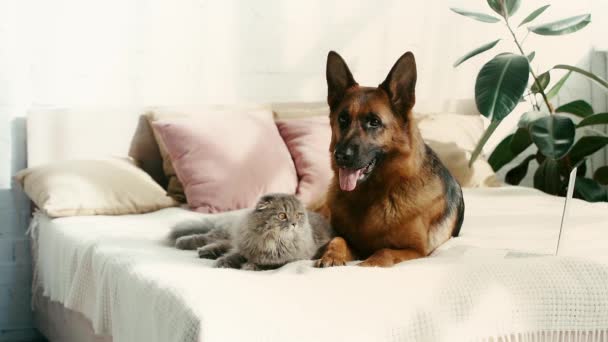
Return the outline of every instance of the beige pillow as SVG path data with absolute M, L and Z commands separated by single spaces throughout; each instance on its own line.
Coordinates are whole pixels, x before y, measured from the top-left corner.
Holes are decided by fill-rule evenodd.
M 472 115 L 449 113 L 416 113 L 415 116 L 418 121 L 418 125 L 424 140 L 436 153 L 449 170 L 463 187 L 494 187 L 503 185 L 483 156 L 479 157 L 469 169 L 468 163 L 471 155 L 484 130 L 484 123 L 480 115 Z
M 164 189 L 159 185 L 146 173 L 129 160 L 116 158 L 100 160 L 77 160 L 61 161 L 26 169 L 18 172 L 15 178 L 20 182 L 25 192 L 38 208 L 51 217 L 57 217 L 83 215 L 111 215 L 134 214 L 149 212 L 176 205 L 175 201 L 166 195 Z
M 329 116 L 329 107 L 326 102 L 285 102 L 281 103 L 272 103 L 272 109 L 276 119 L 290 119 L 323 116 Z

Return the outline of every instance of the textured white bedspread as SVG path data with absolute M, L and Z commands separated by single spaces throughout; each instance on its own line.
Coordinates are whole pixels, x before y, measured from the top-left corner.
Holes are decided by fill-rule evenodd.
M 80 217 L 50 219 L 40 214 L 35 215 L 32 232 L 38 244 L 37 263 L 37 283 L 51 299 L 82 313 L 92 321 L 96 332 L 113 336 L 115 342 L 154 342 L 191 341 L 217 342 L 242 341 L 453 341 L 506 338 L 521 341 L 534 338 L 583 335 L 591 341 L 608 338 L 608 204 L 573 203 L 570 220 L 563 234 L 559 257 L 531 255 L 524 253 L 553 254 L 564 200 L 530 189 L 507 187 L 492 189 L 465 189 L 466 216 L 460 237 L 449 241 L 430 257 L 403 263 L 388 269 L 374 269 L 351 266 L 315 270 L 309 261 L 295 262 L 275 271 L 255 272 L 211 268 L 212 262 L 198 259 L 193 251 L 179 251 L 165 244 L 165 236 L 173 223 L 198 215 L 179 208 L 167 209 L 145 215 Z

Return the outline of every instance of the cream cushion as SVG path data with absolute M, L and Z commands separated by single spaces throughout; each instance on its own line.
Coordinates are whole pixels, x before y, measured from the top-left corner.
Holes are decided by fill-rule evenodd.
M 21 184 L 25 192 L 38 208 L 51 217 L 57 217 L 83 215 L 111 215 L 134 214 L 149 212 L 176 205 L 175 201 L 166 195 L 164 189 L 146 173 L 135 165 L 131 160 L 115 158 L 98 160 L 74 160 L 60 161 L 23 170 L 17 173 L 16 178 Z
M 503 185 L 484 157 L 480 155 L 470 168 L 468 165 L 471 155 L 484 131 L 484 123 L 481 115 L 474 115 L 450 113 L 416 113 L 415 115 L 423 138 L 428 145 L 434 150 L 444 164 L 463 187 L 494 187 Z
M 286 119 L 305 118 L 323 116 L 329 116 L 329 107 L 326 102 L 286 102 L 282 103 L 273 103 L 272 108 L 275 119 Z

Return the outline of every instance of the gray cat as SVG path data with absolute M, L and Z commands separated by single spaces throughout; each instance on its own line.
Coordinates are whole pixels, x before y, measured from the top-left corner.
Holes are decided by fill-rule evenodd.
M 294 195 L 282 194 L 269 194 L 260 198 L 254 209 L 209 217 L 197 222 L 187 222 L 176 227 L 171 234 L 178 249 L 197 249 L 200 258 L 217 259 L 216 267 L 227 268 L 239 268 L 253 270 L 274 269 L 292 261 L 316 258 L 319 251 L 334 234 L 327 220 L 317 213 L 306 211 L 305 207 Z

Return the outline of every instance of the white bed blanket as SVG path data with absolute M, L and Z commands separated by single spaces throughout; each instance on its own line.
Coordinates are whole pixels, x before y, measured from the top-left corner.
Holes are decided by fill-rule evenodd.
M 256 272 L 211 268 L 212 261 L 198 259 L 193 251 L 180 251 L 164 244 L 171 224 L 198 215 L 176 207 L 142 215 L 121 216 L 71 217 L 52 220 L 37 213 L 32 223 L 32 233 L 38 245 L 36 282 L 47 296 L 88 317 L 99 334 L 112 334 L 114 342 L 146 342 L 199 341 L 210 342 L 251 341 L 442 341 L 489 340 L 521 341 L 578 336 L 590 341 L 608 340 L 608 204 L 573 203 L 570 220 L 563 234 L 559 257 L 537 255 L 554 253 L 563 203 L 563 199 L 548 196 L 532 189 L 507 187 L 494 189 L 465 189 L 466 216 L 460 237 L 446 243 L 430 257 L 403 263 L 388 269 L 374 269 L 351 266 L 315 270 L 309 261 L 296 262 L 274 271 Z

